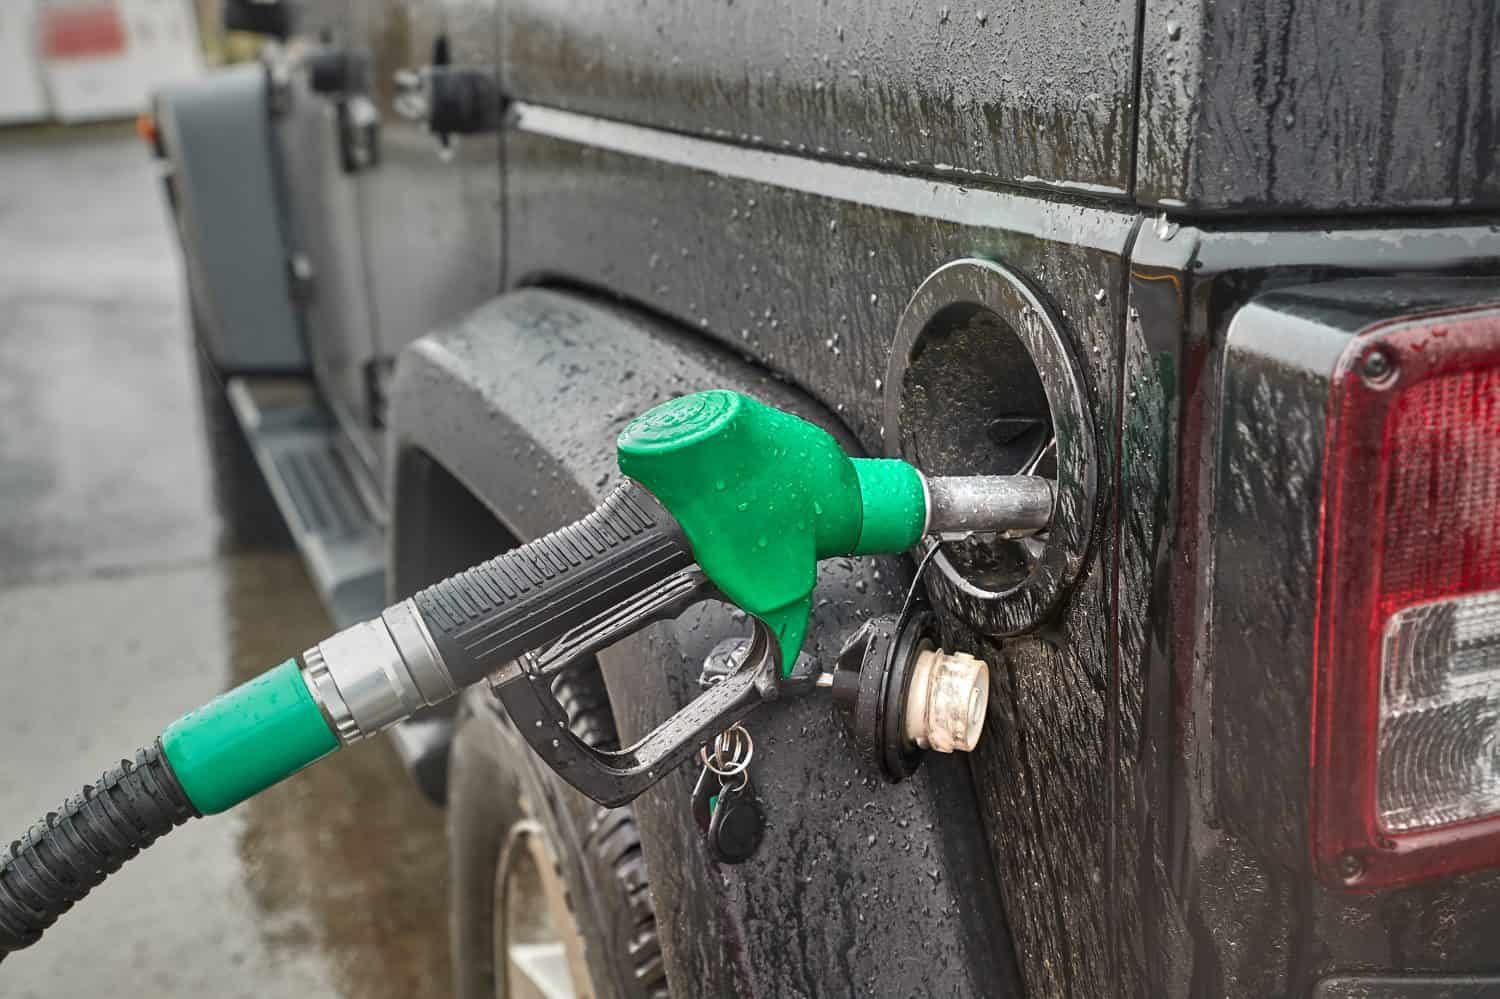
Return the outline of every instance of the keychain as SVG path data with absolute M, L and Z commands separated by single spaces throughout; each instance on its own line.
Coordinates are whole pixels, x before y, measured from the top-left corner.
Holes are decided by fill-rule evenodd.
M 710 854 L 717 863 L 738 864 L 750 859 L 758 848 L 764 833 L 764 816 L 754 794 L 748 769 L 754 750 L 753 741 L 747 729 L 737 722 L 714 739 L 712 753 L 706 745 L 699 753 L 703 768 L 692 793 L 692 810 L 695 821 L 705 838 Z

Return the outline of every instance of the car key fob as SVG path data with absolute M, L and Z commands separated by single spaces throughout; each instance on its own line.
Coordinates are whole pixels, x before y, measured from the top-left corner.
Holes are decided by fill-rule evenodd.
M 755 796 L 749 782 L 747 778 L 741 783 L 724 788 L 713 805 L 706 837 L 710 855 L 719 863 L 735 865 L 743 863 L 753 857 L 763 838 L 765 823 L 764 813 Z

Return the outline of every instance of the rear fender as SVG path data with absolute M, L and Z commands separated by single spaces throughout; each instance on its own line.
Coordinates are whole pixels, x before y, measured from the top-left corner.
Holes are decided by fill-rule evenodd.
M 709 995 L 792 995 L 876 990 L 880 994 L 1000 995 L 1019 991 L 1010 938 L 966 760 L 932 755 L 914 778 L 898 786 L 885 783 L 846 737 L 826 699 L 818 695 L 757 712 L 746 722 L 755 739 L 754 781 L 769 824 L 756 860 L 736 868 L 714 867 L 687 807 L 696 769 L 684 766 L 635 802 L 670 979 L 680 991 Z M 856 454 L 858 446 L 828 412 L 762 370 L 654 319 L 556 290 L 528 289 L 503 296 L 410 346 L 400 357 L 390 400 L 396 452 L 391 562 L 394 597 L 419 576 L 428 535 L 420 489 L 434 462 L 463 485 L 518 539 L 534 538 L 586 513 L 618 480 L 613 439 L 626 420 L 666 398 L 713 386 L 739 390 L 825 426 Z M 678 620 L 646 629 L 600 656 L 621 736 L 632 741 L 694 697 L 703 657 L 719 639 L 746 630 L 741 611 L 706 603 Z M 836 560 L 822 567 L 807 649 L 827 664 L 860 619 L 897 609 L 910 571 L 903 559 Z

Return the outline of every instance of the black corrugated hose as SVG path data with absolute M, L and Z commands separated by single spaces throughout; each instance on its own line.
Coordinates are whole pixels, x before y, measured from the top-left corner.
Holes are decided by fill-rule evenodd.
M 124 760 L 94 783 L 67 799 L 59 811 L 49 813 L 0 853 L 0 961 L 9 953 L 34 944 L 56 919 L 107 877 L 165 833 L 198 814 L 172 772 L 159 741 L 137 752 L 134 761 Z

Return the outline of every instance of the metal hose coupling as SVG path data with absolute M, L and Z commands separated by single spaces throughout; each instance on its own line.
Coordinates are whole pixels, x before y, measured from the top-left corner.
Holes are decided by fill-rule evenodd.
M 303 654 L 303 679 L 328 724 L 344 746 L 379 733 L 426 706 L 436 704 L 454 695 L 458 691 L 415 604 L 409 598 L 386 609 L 379 617 L 356 624 L 329 637 Z

